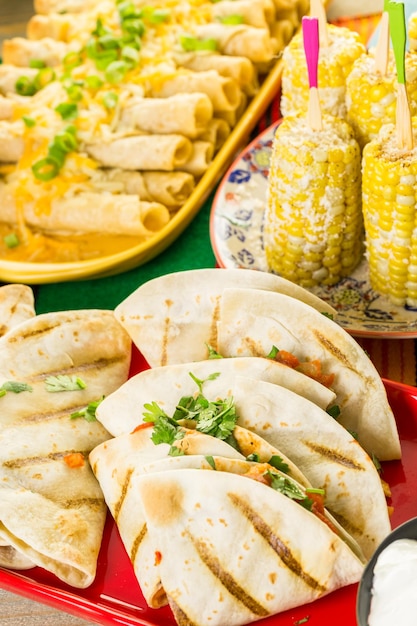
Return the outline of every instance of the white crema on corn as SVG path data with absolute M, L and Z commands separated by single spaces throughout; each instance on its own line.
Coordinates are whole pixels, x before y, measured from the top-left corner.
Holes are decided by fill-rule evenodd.
M 345 117 L 346 113 L 345 95 L 346 91 L 346 80 L 356 59 L 367 52 L 357 33 L 346 28 L 328 24 L 327 26 L 329 46 L 320 45 L 318 67 L 318 82 L 320 102 L 322 110 L 330 114 Z M 283 54 L 282 94 L 281 99 L 281 111 L 284 116 L 301 111 L 307 112 L 309 95 L 309 84 L 302 32 L 296 34 L 285 48 Z
M 264 238 L 267 263 L 270 270 L 296 283 L 308 288 L 319 284 L 332 285 L 351 273 L 361 259 L 363 244 L 363 222 L 361 208 L 361 163 L 359 146 L 349 125 L 342 120 L 329 116 L 323 116 L 323 131 L 312 131 L 305 116 L 287 116 L 277 129 L 272 150 L 265 217 Z
M 365 223 L 367 256 L 369 263 L 371 285 L 379 293 L 386 295 L 395 305 L 417 307 L 417 222 L 416 217 L 417 199 L 417 147 L 410 151 L 405 151 L 398 148 L 396 130 L 393 123 L 383 126 L 377 138 L 366 145 L 363 152 L 363 210 Z M 417 130 L 414 126 L 414 145 L 417 146 Z

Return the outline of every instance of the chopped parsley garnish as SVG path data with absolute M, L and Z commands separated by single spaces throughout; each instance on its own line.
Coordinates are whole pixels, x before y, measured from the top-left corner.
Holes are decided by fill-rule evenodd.
M 47 391 L 50 392 L 73 391 L 87 388 L 86 387 L 86 383 L 80 378 L 74 375 L 73 376 L 65 375 L 58 375 L 56 376 L 48 376 L 45 380 L 45 386 Z

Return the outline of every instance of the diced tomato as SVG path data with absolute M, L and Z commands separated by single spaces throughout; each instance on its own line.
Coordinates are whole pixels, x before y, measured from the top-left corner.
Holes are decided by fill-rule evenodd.
M 296 356 L 289 352 L 285 350 L 279 350 L 276 355 L 275 360 L 294 369 L 298 367 L 300 365 L 300 361 L 299 360 Z
M 334 381 L 335 375 L 333 374 L 324 374 L 322 371 L 321 361 L 317 360 L 313 360 L 311 361 L 306 361 L 301 363 L 296 369 L 302 373 L 306 375 L 327 387 L 331 387 Z
M 76 453 L 71 453 L 64 456 L 64 461 L 67 465 L 68 467 L 73 468 L 79 468 L 83 466 L 85 461 L 84 456 L 83 454 L 79 452 L 74 452 Z
M 146 422 L 139 424 L 132 432 L 131 434 L 146 428 L 152 427 L 154 426 L 154 422 Z

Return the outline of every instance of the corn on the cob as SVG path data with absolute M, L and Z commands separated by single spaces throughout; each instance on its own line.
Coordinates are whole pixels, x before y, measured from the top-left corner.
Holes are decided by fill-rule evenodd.
M 346 85 L 346 79 L 352 68 L 354 61 L 367 51 L 358 34 L 346 28 L 327 24 L 329 45 L 320 47 L 318 67 L 318 85 L 321 107 L 323 111 L 337 116 L 344 117 L 346 113 L 345 95 Z M 297 32 L 283 52 L 282 92 L 281 97 L 281 112 L 283 116 L 307 110 L 309 95 L 309 86 L 302 32 Z
M 312 131 L 304 115 L 286 116 L 278 127 L 274 139 L 271 158 L 264 226 L 264 244 L 267 262 L 270 270 L 306 288 L 320 284 L 329 285 L 335 284 L 344 276 L 348 276 L 360 261 L 363 247 L 363 222 L 361 208 L 361 166 L 360 149 L 350 126 L 344 120 L 323 114 L 323 131 Z
M 376 138 L 381 127 L 388 123 L 395 123 L 396 115 L 397 89 L 398 80 L 393 52 L 390 49 L 387 73 L 383 75 L 375 70 L 375 51 L 371 50 L 368 55 L 363 55 L 356 60 L 346 82 L 346 96 L 347 120 L 352 125 L 361 148 L 370 140 Z M 407 53 L 405 57 L 406 85 L 411 113 L 413 115 L 417 115 L 417 54 Z
M 409 50 L 413 52 L 417 51 L 417 12 L 413 12 L 409 17 L 407 26 L 409 43 Z
M 366 145 L 363 152 L 363 208 L 366 238 L 366 253 L 369 261 L 370 281 L 374 291 L 386 295 L 395 305 L 417 307 L 417 229 L 416 225 L 417 193 L 417 148 L 407 152 L 398 150 L 395 125 L 383 126 L 377 138 Z M 417 120 L 414 119 L 414 142 L 417 146 Z

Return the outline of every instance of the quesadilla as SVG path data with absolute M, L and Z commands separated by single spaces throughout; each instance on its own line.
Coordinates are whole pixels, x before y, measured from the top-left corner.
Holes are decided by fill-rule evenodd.
M 34 306 L 34 296 L 31 288 L 22 284 L 8 284 L 0 287 L 0 337 L 4 335 L 15 326 L 22 322 L 35 316 L 36 314 Z M 0 541 L 0 566 L 11 567 L 14 569 L 28 569 L 35 566 L 28 558 L 18 552 L 6 542 Z
M 336 393 L 338 404 L 341 410 L 340 421 L 349 431 L 357 433 L 358 440 L 370 456 L 374 455 L 380 460 L 392 460 L 401 458 L 399 437 L 394 416 L 389 404 L 383 383 L 374 365 L 361 347 L 341 326 L 304 303 L 283 293 L 275 293 L 259 290 L 255 299 L 252 290 L 241 288 L 225 288 L 221 299 L 217 328 L 217 351 L 224 356 L 256 356 L 268 354 L 273 346 L 290 354 L 307 369 L 309 364 L 313 370 L 318 363 L 321 370 L 334 379 L 330 386 Z
M 372 460 L 355 439 L 337 420 L 320 407 L 297 393 L 284 387 L 258 370 L 250 365 L 259 363 L 255 358 L 244 357 L 234 359 L 222 359 L 163 367 L 145 371 L 133 378 L 102 402 L 97 411 L 97 417 L 111 433 L 129 432 L 146 420 L 145 416 L 152 406 L 157 417 L 163 414 L 175 420 L 182 426 L 197 428 L 211 428 L 208 410 L 200 408 L 199 399 L 203 396 L 203 402 L 229 401 L 233 406 L 237 417 L 234 425 L 256 434 L 274 447 L 278 454 L 294 467 L 288 474 L 305 485 L 305 478 L 314 487 L 326 490 L 325 505 L 331 513 L 358 543 L 368 559 L 391 529 L 386 499 L 378 472 Z M 246 457 L 252 447 L 240 445 L 238 431 L 233 431 L 234 442 Z M 204 427 L 199 423 L 200 412 L 206 421 Z M 247 358 L 247 368 L 241 366 Z
M 22 284 L 8 284 L 0 287 L 0 338 L 13 327 L 17 325 L 21 322 L 36 316 L 34 305 L 34 296 L 31 288 Z
M 306 290 L 278 276 L 254 270 L 238 269 L 200 269 L 173 273 L 155 278 L 143 284 L 115 308 L 115 316 L 125 328 L 151 367 L 206 359 L 208 355 L 207 343 L 215 348 L 217 341 L 217 324 L 222 293 L 226 287 L 239 286 L 254 289 L 270 290 L 288 294 L 309 304 L 321 312 L 332 315 L 337 314 L 332 307 Z M 261 356 L 267 356 L 269 350 Z
M 256 435 L 237 426 L 234 431 L 238 445 L 236 449 L 223 440 L 181 426 L 172 446 L 164 442 L 156 444 L 155 435 L 159 427 L 151 423 L 137 429 L 134 433 L 122 435 L 97 446 L 90 454 L 91 465 L 105 495 L 106 501 L 119 529 L 126 550 L 129 555 L 144 596 L 150 607 L 157 608 L 167 603 L 165 591 L 161 582 L 154 541 L 147 529 L 141 502 L 138 496 L 138 481 L 143 473 L 164 471 L 173 467 L 213 469 L 213 463 L 218 471 L 232 471 L 244 474 L 250 469 L 254 474 L 262 474 L 269 468 L 288 485 L 295 485 L 299 493 L 304 493 L 310 486 L 307 480 L 303 486 L 292 478 L 290 473 L 283 473 L 276 465 L 288 469 L 276 449 Z M 364 562 L 365 558 L 356 542 L 347 534 L 326 511 L 325 516 L 337 532 L 355 553 L 360 561 Z M 258 458 L 256 462 L 247 462 L 243 453 L 249 452 Z
M 294 501 L 266 484 L 229 472 L 187 468 L 162 471 L 139 476 L 137 486 L 145 516 L 147 529 L 155 546 L 155 556 L 159 561 L 161 581 L 177 623 L 219 626 L 239 626 L 317 599 L 338 588 L 359 581 L 364 566 L 343 540 L 320 519 Z
M 49 570 L 64 582 L 76 587 L 85 588 L 94 580 L 106 513 L 103 495 L 88 462 L 89 451 L 111 436 L 94 416 L 95 406 L 127 379 L 130 363 L 131 340 L 110 311 L 83 310 L 42 314 L 21 323 L 0 339 L 0 501 L 0 543 L 9 545 L 34 564 Z M 11 554 L 9 563 L 3 550 L 2 565 L 15 566 L 15 555 Z
M 146 369 L 132 377 L 101 402 L 96 413 L 97 418 L 113 436 L 134 431 L 135 427 L 143 421 L 143 408 L 145 403 L 151 400 L 155 402 L 166 412 L 170 414 L 174 411 L 178 398 L 195 394 L 196 384 L 190 374 L 204 381 L 205 392 L 211 397 L 228 395 L 234 376 L 238 375 L 266 381 L 288 388 L 325 409 L 335 403 L 336 396 L 332 390 L 293 369 L 271 359 L 258 357 L 246 358 L 213 358 L 213 359 Z M 221 376 L 212 377 L 220 372 Z

